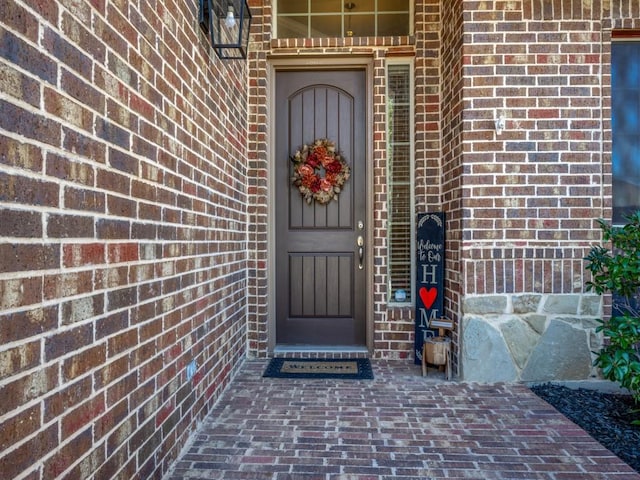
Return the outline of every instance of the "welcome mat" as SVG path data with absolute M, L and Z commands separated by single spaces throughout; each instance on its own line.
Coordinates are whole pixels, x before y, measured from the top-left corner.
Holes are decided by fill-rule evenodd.
M 281 358 L 272 358 L 262 377 L 281 378 L 324 379 L 373 379 L 373 371 L 369 360 L 364 358 L 352 359 L 303 359 Z

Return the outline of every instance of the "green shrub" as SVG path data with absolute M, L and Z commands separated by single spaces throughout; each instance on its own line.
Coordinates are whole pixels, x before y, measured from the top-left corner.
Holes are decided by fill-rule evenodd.
M 640 303 L 640 211 L 627 217 L 628 223 L 622 227 L 614 227 L 601 220 L 597 220 L 603 233 L 603 240 L 611 247 L 594 246 L 585 259 L 588 263 L 586 268 L 592 273 L 592 280 L 587 283 L 587 290 L 601 294 L 610 292 L 613 299 L 613 316 L 607 321 L 601 320 L 596 331 L 602 332 L 608 341 L 597 354 L 595 365 L 600 367 L 605 378 L 615 381 L 632 393 L 636 402 L 640 402 L 640 312 L 638 307 Z

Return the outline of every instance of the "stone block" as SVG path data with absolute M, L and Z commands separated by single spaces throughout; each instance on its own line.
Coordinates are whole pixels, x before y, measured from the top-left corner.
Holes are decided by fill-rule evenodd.
M 532 353 L 521 375 L 522 381 L 579 380 L 589 378 L 591 371 L 591 357 L 588 334 L 586 331 L 574 327 L 568 323 L 555 319 L 550 321 L 549 325 Z
M 534 294 L 524 294 L 522 295 L 515 295 L 512 297 L 513 311 L 515 313 L 521 314 L 528 313 L 535 313 L 538 311 L 538 307 L 542 298 L 542 295 Z
M 479 315 L 492 314 L 499 314 L 506 313 L 507 303 L 507 297 L 502 295 L 494 295 L 488 296 L 467 297 L 464 299 L 463 310 L 465 314 L 475 314 Z
M 532 329 L 526 321 L 514 316 L 500 325 L 500 329 L 505 340 L 506 344 L 517 367 L 523 369 L 531 353 L 537 344 L 540 336 L 537 332 Z
M 490 382 L 512 381 L 517 380 L 517 371 L 514 365 L 510 352 L 500 331 L 486 319 L 482 318 L 465 316 L 463 319 L 461 361 L 463 367 L 462 376 L 465 381 Z
M 580 305 L 580 315 L 588 316 L 593 317 L 602 317 L 602 305 L 601 296 L 597 295 L 586 295 L 582 297 Z
M 539 334 L 542 334 L 546 328 L 547 321 L 547 317 L 545 315 L 535 314 L 528 314 L 522 316 L 523 320 L 527 322 L 532 329 Z
M 581 319 L 581 324 L 584 329 L 590 329 L 595 330 L 600 324 L 600 322 L 595 318 L 584 317 L 582 318 Z
M 563 314 L 576 315 L 578 312 L 578 308 L 580 300 L 580 295 L 549 295 L 543 307 L 544 312 L 554 314 Z

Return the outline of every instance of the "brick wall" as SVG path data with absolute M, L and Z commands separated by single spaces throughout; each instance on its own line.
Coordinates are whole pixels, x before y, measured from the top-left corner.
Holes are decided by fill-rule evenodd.
M 247 141 L 246 62 L 220 62 L 210 50 L 197 24 L 197 1 L 6 0 L 0 22 L 0 474 L 4 478 L 55 479 L 160 478 L 229 380 L 246 349 L 247 227 Z M 192 361 L 198 366 L 189 380 L 185 368 Z
M 506 355 L 514 355 L 514 373 L 509 379 L 525 377 L 529 380 L 551 379 L 528 375 L 546 375 L 543 368 L 530 368 L 534 357 L 542 358 L 547 328 L 562 329 L 566 328 L 587 341 L 576 348 L 586 365 L 579 375 L 591 375 L 589 351 L 600 347 L 592 319 L 602 314 L 590 296 L 584 294 L 585 266 L 583 259 L 592 244 L 601 238 L 594 220 L 611 216 L 610 127 L 608 106 L 610 30 L 630 22 L 626 15 L 637 15 L 637 2 L 626 0 L 614 2 L 523 2 L 464 2 L 463 91 L 462 249 L 460 271 L 465 305 L 460 305 L 463 330 L 473 324 L 474 332 L 461 340 L 464 357 L 470 365 L 482 356 L 470 342 L 499 331 L 495 344 L 507 340 Z M 545 294 L 545 301 L 519 312 L 511 308 L 523 293 Z M 505 308 L 493 305 L 485 311 L 474 302 L 507 293 Z M 509 339 L 503 322 L 511 321 L 523 335 Z M 501 114 L 506 120 L 506 131 L 497 136 L 493 122 Z M 571 304 L 560 312 L 544 305 L 567 300 Z M 521 346 L 531 342 L 530 350 L 517 353 L 510 343 Z M 578 373 L 557 371 L 557 378 Z M 489 328 L 478 335 L 480 322 Z M 556 358 L 557 363 L 571 363 L 567 358 Z M 528 315 L 536 315 L 536 326 Z M 464 378 L 488 380 L 481 376 Z
M 593 220 L 604 215 L 602 138 L 604 127 L 602 91 L 603 68 L 601 47 L 602 21 L 565 18 L 574 12 L 567 11 L 555 22 L 551 20 L 524 22 L 523 14 L 538 15 L 534 4 L 533 12 L 510 10 L 504 2 L 488 2 L 484 11 L 469 5 L 468 22 L 465 27 L 464 70 L 466 81 L 464 97 L 466 115 L 463 123 L 465 159 L 464 183 L 465 291 L 469 294 L 533 291 L 567 293 L 582 289 L 584 268 L 581 262 L 585 248 L 599 238 Z M 498 115 L 506 117 L 506 130 L 500 135 L 495 134 L 493 122 Z
M 271 2 L 262 0 L 250 0 L 249 4 L 253 18 L 252 32 L 248 63 L 249 86 L 248 95 L 248 167 L 247 171 L 248 183 L 248 265 L 248 318 L 247 329 L 249 353 L 254 356 L 266 356 L 268 347 L 268 330 L 267 326 L 268 310 L 268 243 L 267 239 L 268 225 L 267 205 L 269 200 L 268 179 L 268 154 L 269 150 L 268 123 L 268 106 L 266 100 L 269 96 L 268 67 L 266 55 L 271 37 Z
M 441 154 L 435 160 L 435 170 L 438 175 L 432 176 L 431 182 L 440 186 L 439 209 L 446 213 L 445 294 L 445 317 L 457 320 L 460 304 L 460 298 L 463 293 L 460 274 L 461 258 L 461 244 L 463 237 L 462 198 L 463 130 L 463 91 L 464 83 L 462 63 L 463 53 L 464 29 L 463 6 L 461 2 L 443 2 L 441 29 L 441 44 L 438 52 L 441 59 L 439 107 L 441 114 L 440 128 L 441 140 Z M 458 345 L 459 328 L 453 331 L 454 345 Z M 454 363 L 457 363 L 457 348 L 454 348 Z
M 374 237 L 377 247 L 374 251 L 376 269 L 374 273 L 374 333 L 373 356 L 377 358 L 402 359 L 413 360 L 414 338 L 414 308 L 389 305 L 387 273 L 388 252 L 386 247 L 387 229 L 387 198 L 386 89 L 386 65 L 385 58 L 410 55 L 414 61 L 414 106 L 415 110 L 414 139 L 414 195 L 416 212 L 440 210 L 440 182 L 439 83 L 439 46 L 440 1 L 431 0 L 415 1 L 414 37 L 409 39 L 409 46 L 396 52 L 392 47 L 383 45 L 374 50 L 381 62 L 376 62 L 375 85 L 381 88 L 374 90 L 374 118 L 378 120 L 374 125 L 374 136 L 381 140 L 375 144 L 374 169 L 374 188 L 376 192 L 374 207 L 375 224 Z
M 624 16 L 637 16 L 638 4 L 632 1 L 602 2 L 536 2 L 524 0 L 520 9 L 519 2 L 484 2 L 481 10 L 474 1 L 465 4 L 464 67 L 464 151 L 463 192 L 464 238 L 463 256 L 464 290 L 468 295 L 536 291 L 547 293 L 570 293 L 582 290 L 585 278 L 582 258 L 592 243 L 599 239 L 599 229 L 593 224 L 596 218 L 610 218 L 610 127 L 608 106 L 610 30 L 639 23 Z M 496 136 L 493 121 L 501 113 L 506 119 L 506 131 Z

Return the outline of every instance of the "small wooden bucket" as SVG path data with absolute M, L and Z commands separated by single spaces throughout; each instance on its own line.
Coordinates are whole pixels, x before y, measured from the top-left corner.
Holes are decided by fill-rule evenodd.
M 446 365 L 447 363 L 450 350 L 450 345 L 451 339 L 448 337 L 440 336 L 438 337 L 431 337 L 426 339 L 424 343 L 424 354 L 427 363 L 433 365 Z

